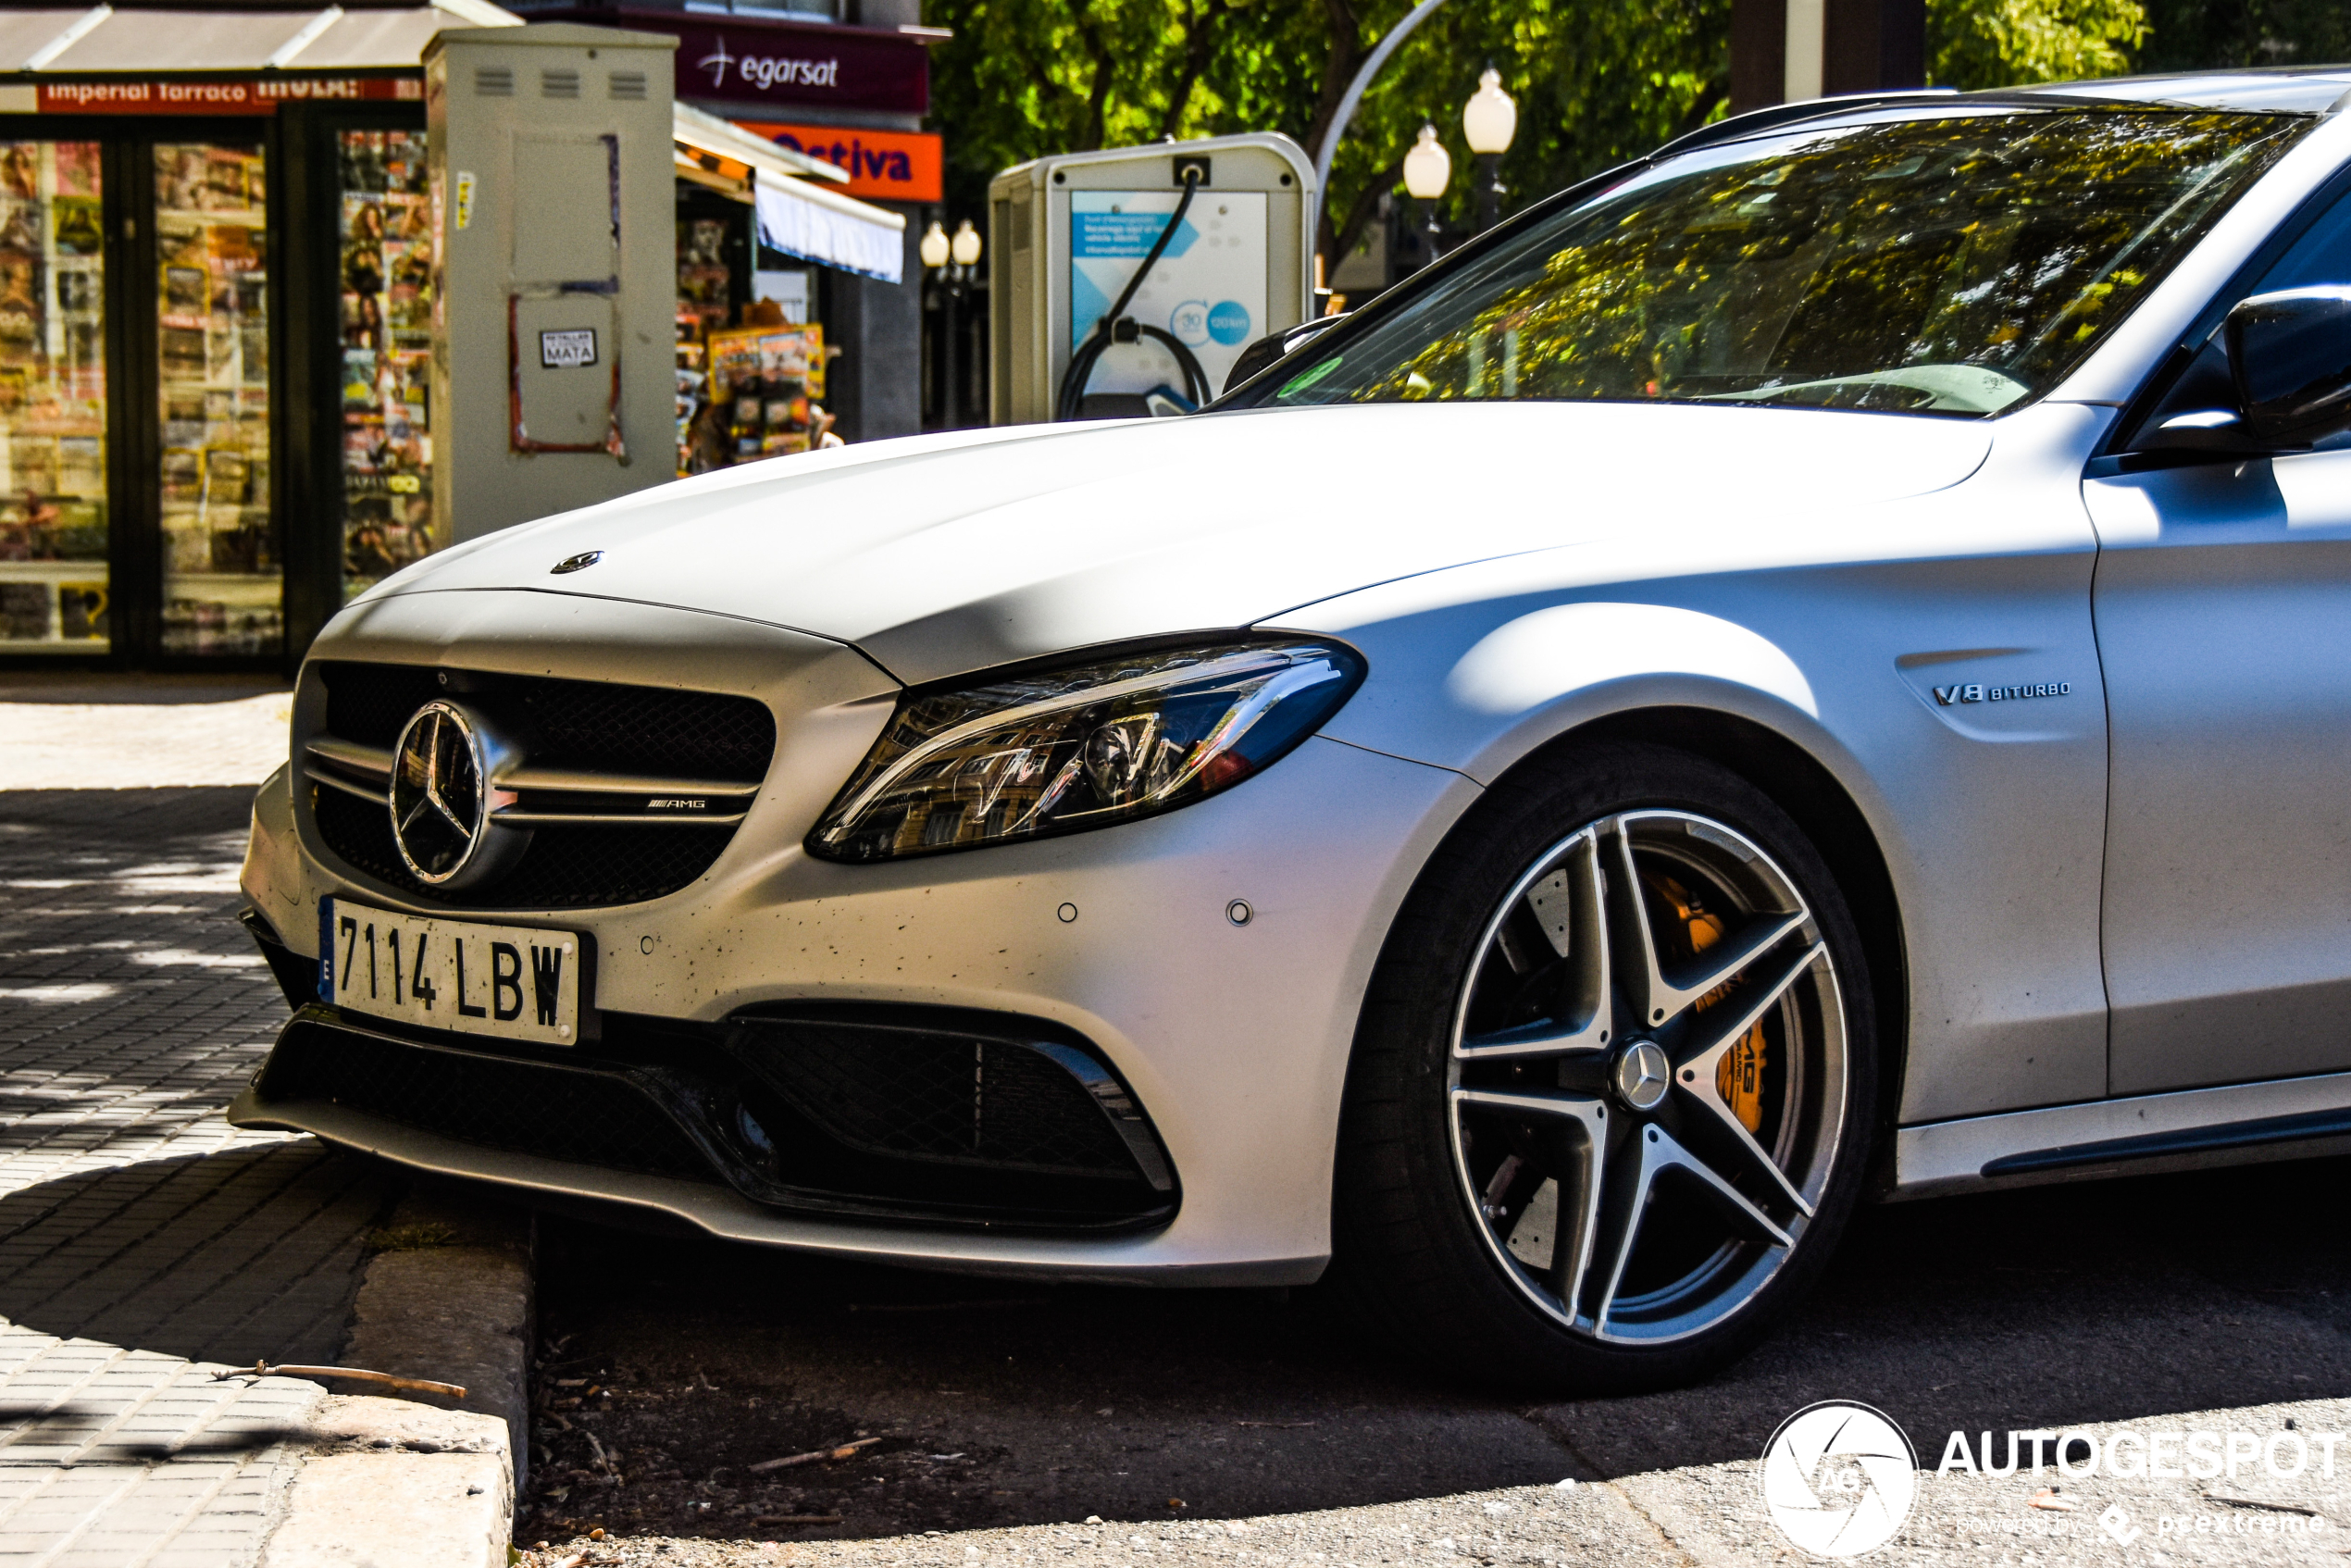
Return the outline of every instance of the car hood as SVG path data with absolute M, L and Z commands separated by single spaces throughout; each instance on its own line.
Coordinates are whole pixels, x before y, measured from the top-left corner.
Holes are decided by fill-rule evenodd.
M 1983 421 L 1776 408 L 1533 403 L 1383 405 L 1254 411 L 1111 424 L 1020 427 L 886 442 L 765 461 L 514 528 L 442 553 L 392 578 L 368 595 L 515 588 L 675 605 L 773 623 L 855 644 L 899 679 L 916 683 L 1073 647 L 1178 631 L 1249 625 L 1351 590 L 1475 561 L 1651 529 L 1700 529 L 1719 552 L 1726 515 L 1768 526 L 1952 486 L 1983 463 L 1992 437 Z M 555 576 L 556 563 L 589 550 L 603 553 L 591 566 Z

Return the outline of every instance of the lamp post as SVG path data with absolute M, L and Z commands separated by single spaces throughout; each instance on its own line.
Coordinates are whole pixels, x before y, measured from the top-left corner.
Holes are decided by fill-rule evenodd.
M 962 389 L 959 367 L 961 303 L 969 290 L 973 273 L 982 255 L 982 240 L 969 220 L 964 220 L 951 239 L 939 222 L 931 223 L 919 243 L 919 255 L 924 267 L 938 273 L 937 294 L 941 305 L 940 360 L 940 409 L 942 429 L 962 429 Z
M 1415 144 L 1403 158 L 1403 176 L 1408 193 L 1421 204 L 1424 242 L 1428 254 L 1426 265 L 1438 258 L 1442 234 L 1436 204 L 1443 196 L 1450 177 L 1450 156 L 1439 141 L 1433 123 L 1424 123 Z
M 1514 136 L 1516 115 L 1514 101 L 1500 88 L 1499 72 L 1490 66 L 1481 75 L 1478 90 L 1465 104 L 1462 118 L 1465 139 L 1471 151 L 1477 156 L 1477 228 L 1481 232 L 1499 222 L 1504 188 L 1498 178 L 1500 157 L 1508 150 Z
M 940 221 L 932 221 L 918 243 L 918 252 L 923 267 L 935 275 L 931 297 L 937 302 L 938 337 L 939 355 L 939 415 L 942 429 L 955 429 L 955 346 L 952 318 L 953 305 L 944 271 L 951 262 L 952 243 Z

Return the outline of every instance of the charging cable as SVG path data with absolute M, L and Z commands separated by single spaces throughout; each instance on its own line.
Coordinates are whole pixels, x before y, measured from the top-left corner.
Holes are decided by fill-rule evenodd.
M 1087 385 L 1102 353 L 1113 342 L 1133 343 L 1146 337 L 1163 343 L 1173 353 L 1185 378 L 1187 393 L 1196 405 L 1207 404 L 1214 395 L 1203 368 L 1188 345 L 1173 334 L 1158 327 L 1138 323 L 1125 313 L 1134 295 L 1173 240 L 1197 192 L 1200 177 L 1199 167 L 1191 164 L 1183 170 L 1184 192 L 1171 218 L 1138 268 L 1086 340 L 1073 355 L 1060 384 L 1055 418 L 1064 422 L 1078 418 Z

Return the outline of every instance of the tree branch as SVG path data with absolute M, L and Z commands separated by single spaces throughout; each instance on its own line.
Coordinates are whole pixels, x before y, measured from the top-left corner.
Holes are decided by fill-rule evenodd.
M 1349 84 L 1371 51 L 1363 42 L 1362 22 L 1350 0 L 1322 0 L 1331 45 L 1326 55 L 1315 109 L 1307 130 L 1305 147 L 1310 158 L 1319 150 Z M 1321 208 L 1317 215 L 1316 242 L 1318 252 L 1336 258 L 1348 253 L 1331 248 L 1336 235 L 1330 215 L 1331 192 L 1318 193 Z
M 1231 8 L 1220 0 L 1205 0 L 1205 4 L 1196 8 L 1188 7 L 1183 67 L 1176 92 L 1171 96 L 1158 132 L 1162 138 L 1174 138 L 1198 83 L 1208 66 L 1214 41 L 1217 23 Z
M 1077 151 L 1101 150 L 1106 138 L 1107 103 L 1112 90 L 1114 61 L 1090 6 L 1081 8 L 1076 29 L 1096 69 L 1088 97 L 1086 126 Z

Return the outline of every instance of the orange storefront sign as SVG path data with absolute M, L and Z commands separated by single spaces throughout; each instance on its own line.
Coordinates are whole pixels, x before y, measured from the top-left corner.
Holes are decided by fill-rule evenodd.
M 913 203 L 939 202 L 942 197 L 942 138 L 934 134 L 744 120 L 736 122 L 744 131 L 815 158 L 838 165 L 852 175 L 846 187 L 831 186 L 853 197 Z

